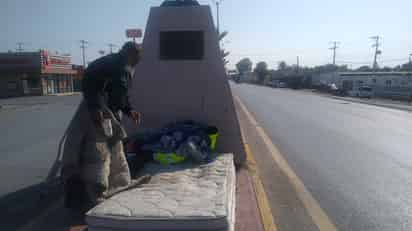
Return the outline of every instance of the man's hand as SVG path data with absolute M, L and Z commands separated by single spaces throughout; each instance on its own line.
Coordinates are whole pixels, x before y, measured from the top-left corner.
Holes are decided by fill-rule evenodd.
M 95 126 L 101 126 L 102 122 L 104 118 L 103 116 L 103 112 L 100 110 L 93 110 L 90 112 L 92 121 L 97 125 Z
M 137 124 L 135 125 L 139 125 L 141 121 L 141 115 L 140 113 L 135 111 L 131 111 L 129 114 L 129 117 Z

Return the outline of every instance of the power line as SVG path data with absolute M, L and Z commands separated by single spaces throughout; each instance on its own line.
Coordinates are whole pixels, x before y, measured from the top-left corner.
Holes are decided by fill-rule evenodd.
M 113 48 L 116 47 L 117 47 L 117 45 L 110 43 L 108 45 L 110 50 L 110 54 L 114 53 L 113 52 Z
M 24 49 L 23 48 L 24 43 L 22 42 L 18 42 L 16 43 L 17 45 L 16 51 L 19 52 L 23 52 Z
M 333 50 L 333 65 L 337 64 L 336 63 L 335 60 L 336 62 L 336 49 L 338 48 L 337 44 L 340 42 L 337 41 L 333 41 L 332 44 L 333 42 L 333 47 L 332 47 L 328 49 Z
M 379 42 L 380 37 L 378 34 L 377 36 L 373 36 L 369 38 L 373 40 L 374 40 L 374 45 L 373 43 L 372 47 L 375 47 L 375 51 L 373 65 L 373 69 L 376 70 L 378 66 L 377 61 L 377 57 L 380 53 L 381 55 L 381 50 L 379 50 L 380 43 Z
M 82 50 L 83 66 L 84 68 L 86 67 L 85 52 L 85 48 L 87 48 L 88 41 L 84 40 L 80 40 L 81 45 L 80 46 L 80 47 Z
M 340 60 L 335 61 L 338 63 L 342 63 L 357 64 L 368 64 L 371 62 L 365 61 L 352 61 Z M 407 59 L 405 58 L 398 58 L 394 59 L 389 59 L 381 60 L 381 62 L 395 62 L 404 61 Z

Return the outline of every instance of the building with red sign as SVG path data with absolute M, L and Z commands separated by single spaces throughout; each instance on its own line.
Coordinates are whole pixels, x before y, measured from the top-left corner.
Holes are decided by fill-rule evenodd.
M 30 95 L 51 95 L 63 93 L 69 93 L 80 90 L 80 81 L 82 70 L 83 69 L 71 64 L 71 57 L 68 55 L 60 55 L 43 50 L 36 52 L 2 53 L 0 53 L 0 98 Z

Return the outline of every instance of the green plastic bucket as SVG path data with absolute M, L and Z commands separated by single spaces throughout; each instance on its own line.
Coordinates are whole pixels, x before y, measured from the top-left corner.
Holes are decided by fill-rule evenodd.
M 216 149 L 216 145 L 219 133 L 218 135 L 218 129 L 216 127 L 210 126 L 209 128 L 208 126 L 207 132 L 211 142 L 210 145 L 211 150 L 214 151 Z

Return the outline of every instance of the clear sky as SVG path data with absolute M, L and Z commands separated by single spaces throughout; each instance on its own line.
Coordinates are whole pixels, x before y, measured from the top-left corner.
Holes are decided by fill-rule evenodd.
M 352 68 L 364 64 L 371 65 L 373 57 L 372 41 L 368 37 L 376 35 L 382 36 L 382 54 L 379 58 L 379 66 L 391 66 L 407 62 L 408 56 L 412 51 L 412 0 L 302 0 L 298 1 L 292 0 L 285 1 L 267 0 L 252 1 L 248 0 L 224 0 L 221 4 L 221 29 L 230 31 L 223 46 L 232 53 L 229 58 L 231 68 L 240 58 L 249 57 L 255 63 L 259 61 L 267 61 L 270 67 L 276 67 L 278 62 L 283 60 L 291 64 L 296 62 L 296 56 L 300 56 L 300 64 L 310 66 L 331 63 L 332 57 L 330 41 L 340 41 L 336 59 L 338 64 L 352 64 Z M 113 43 L 119 46 L 125 41 L 125 28 L 135 27 L 144 29 L 150 7 L 159 5 L 162 0 L 27 0 L 0 0 L 0 51 L 15 50 L 18 42 L 24 42 L 24 50 L 36 50 L 43 48 L 73 55 L 74 63 L 81 63 L 81 56 L 79 40 L 83 39 L 90 42 L 86 52 L 88 62 L 99 56 L 98 50 L 108 51 L 107 44 Z M 212 0 L 200 0 L 200 4 L 211 4 Z M 215 17 L 215 7 L 213 6 L 213 14 Z

